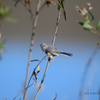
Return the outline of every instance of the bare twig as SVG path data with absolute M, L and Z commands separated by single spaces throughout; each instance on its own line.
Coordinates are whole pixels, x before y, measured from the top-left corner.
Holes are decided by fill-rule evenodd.
M 57 91 L 55 97 L 53 100 L 56 100 L 57 96 Z
M 44 1 L 41 7 L 40 8 L 39 12 L 42 10 L 45 5 L 47 5 L 47 6 L 52 3 L 52 4 L 56 5 L 56 3 L 52 0 L 44 0 Z
M 17 6 L 18 2 L 22 0 L 16 0 L 15 5 L 13 6 Z
M 32 84 L 19 93 L 13 100 L 14 100 L 21 94 L 27 89 L 33 85 L 35 83 L 33 82 Z
M 14 100 L 27 89 L 33 85 L 35 83 L 33 82 L 30 86 L 29 84 L 31 80 L 32 76 L 32 75 L 31 76 L 28 83 L 27 88 L 20 92 L 13 100 Z M 42 59 L 34 69 L 33 73 L 31 73 L 33 74 L 36 69 L 40 64 L 47 56 L 46 54 Z
M 87 89 L 86 91 L 89 92 L 90 92 L 90 91 L 93 81 L 95 73 L 95 66 L 91 66 L 91 70 L 88 82 Z M 88 97 L 89 99 L 89 95 L 85 95 L 84 99 L 82 100 L 89 100 Z
M 31 14 L 31 18 L 33 18 L 33 15 L 30 3 L 28 4 L 29 6 L 29 8 L 27 8 L 28 12 Z M 25 2 L 21 1 L 23 0 L 16 0 L 15 5 L 16 7 L 19 1 L 20 2 L 24 5 L 23 6 L 27 7 L 26 6 Z
M 34 41 L 34 37 L 36 29 L 37 22 L 39 9 L 40 8 L 41 0 L 38 0 L 37 6 L 36 13 L 34 21 L 32 34 L 31 37 L 30 49 L 28 62 L 27 69 L 26 80 L 25 85 L 25 89 L 27 86 L 28 78 L 30 66 L 31 56 L 32 56 L 32 52 Z M 27 88 L 24 92 L 24 98 L 23 96 L 24 99 L 22 100 L 26 100 L 26 96 Z
M 93 59 L 95 56 L 98 50 L 99 46 L 97 44 L 97 46 L 93 52 L 87 63 L 82 77 L 80 90 L 79 95 L 79 100 L 82 100 L 82 94 L 83 92 L 85 79 L 88 71 L 89 67 L 91 64 L 93 60 Z
M 46 54 L 42 59 L 37 65 L 34 69 L 31 76 L 30 77 L 28 84 L 28 86 L 30 82 L 33 74 L 36 69 L 40 64 L 47 56 Z
M 49 57 L 48 60 L 47 67 L 46 68 L 42 79 L 37 92 L 34 100 L 36 100 L 41 88 L 45 78 L 47 71 L 50 61 Z
M 57 19 L 56 26 L 53 39 L 52 42 L 53 47 L 54 45 L 57 34 L 59 21 L 61 16 L 61 10 L 60 8 Z
M 42 79 L 37 92 L 34 100 L 36 100 L 41 88 L 45 78 L 47 71 L 50 61 L 50 58 L 48 58 L 48 60 L 46 68 Z M 60 8 L 57 19 L 56 26 L 53 39 L 52 44 L 54 46 L 55 41 L 57 34 L 58 29 L 58 25 L 60 18 L 61 14 L 61 10 Z

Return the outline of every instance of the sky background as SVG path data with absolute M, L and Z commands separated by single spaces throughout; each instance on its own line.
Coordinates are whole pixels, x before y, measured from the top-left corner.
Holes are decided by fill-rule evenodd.
M 55 92 L 57 91 L 57 100 L 78 100 L 79 98 L 79 93 L 81 84 L 81 80 L 83 75 L 84 70 L 88 61 L 97 45 L 95 44 L 100 40 L 97 35 L 93 34 L 82 29 L 82 27 L 77 23 L 77 19 L 79 21 L 85 21 L 85 18 L 78 14 L 75 8 L 75 6 L 86 7 L 86 3 L 92 3 L 93 7 L 93 8 L 92 12 L 95 18 L 94 25 L 96 26 L 98 22 L 100 19 L 100 11 L 99 13 L 100 5 L 100 1 L 98 0 L 65 0 L 65 8 L 67 15 L 67 21 L 64 20 L 63 15 L 61 15 L 61 18 L 59 24 L 58 34 L 55 43 L 55 47 L 59 49 L 60 50 L 73 54 L 73 57 L 67 57 L 62 55 L 59 57 L 54 57 L 54 61 L 51 62 L 48 69 L 42 89 L 37 99 L 38 100 L 53 100 L 55 96 Z M 18 21 L 18 23 L 10 23 L 6 21 L 3 22 L 0 28 L 0 30 L 2 34 L 2 39 L 6 39 L 7 41 L 5 48 L 5 53 L 2 54 L 2 59 L 0 62 L 0 100 L 5 100 L 6 97 L 7 99 L 8 100 L 12 100 L 18 93 L 24 89 L 28 59 L 30 43 L 30 41 L 32 30 L 32 23 L 30 18 L 31 18 L 29 13 L 24 6 L 20 3 L 18 3 L 17 7 L 14 7 L 15 1 L 11 0 L 2 0 L 3 3 L 5 7 L 8 6 L 12 9 L 12 14 L 9 16 L 16 18 Z M 49 7 L 44 7 L 40 13 L 37 25 L 36 32 L 34 40 L 34 44 L 32 56 L 32 60 L 37 59 L 41 60 L 44 56 L 45 55 L 42 51 L 39 44 L 44 43 L 51 44 L 53 37 L 54 32 L 57 18 L 58 14 L 57 8 L 58 7 L 51 4 Z M 89 100 L 99 100 L 99 95 L 95 94 L 96 95 L 84 95 L 84 93 L 91 92 L 97 92 L 99 91 L 100 83 L 100 49 L 99 49 L 95 56 L 91 64 L 87 73 L 84 85 L 83 96 L 83 100 L 87 100 L 86 97 Z M 40 64 L 41 70 L 39 74 L 38 73 L 38 77 L 37 84 L 39 84 L 40 83 L 44 73 L 47 62 L 47 59 Z M 28 90 L 27 95 L 28 100 L 33 100 L 36 93 L 36 86 L 32 85 Z M 32 62 L 30 68 L 30 72 L 29 76 L 30 76 L 34 68 L 38 63 L 39 62 Z M 33 12 L 35 13 L 37 2 L 37 0 L 34 0 L 32 7 Z M 20 95 L 16 100 L 18 100 L 24 96 Z M 54 1 L 57 2 L 57 0 Z

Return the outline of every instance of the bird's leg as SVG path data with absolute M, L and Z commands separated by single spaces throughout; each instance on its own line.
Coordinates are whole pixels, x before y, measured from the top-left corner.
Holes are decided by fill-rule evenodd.
M 50 57 L 51 62 L 52 61 L 54 60 L 52 55 L 49 53 L 46 54 Z

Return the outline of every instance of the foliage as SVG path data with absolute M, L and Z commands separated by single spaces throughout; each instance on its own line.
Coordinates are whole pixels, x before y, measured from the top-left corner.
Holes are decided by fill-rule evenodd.
M 0 61 L 1 59 L 1 54 L 5 52 L 4 51 L 5 41 L 2 41 L 0 38 Z
M 85 8 L 79 8 L 78 6 L 76 7 L 78 12 L 85 17 L 86 21 L 84 22 L 79 22 L 78 20 L 78 22 L 83 28 L 85 30 L 97 35 L 100 37 L 100 33 L 98 31 L 100 28 L 100 20 L 98 23 L 95 29 L 95 26 L 93 25 L 94 21 L 94 17 L 90 10 L 94 9 L 93 8 L 91 4 L 89 3 L 87 3 L 88 8 L 87 9 Z M 91 20 L 89 20 L 89 15 L 91 18 Z M 97 44 L 100 44 L 100 42 L 97 42 Z M 85 10 L 84 11 L 84 9 L 85 9 Z
M 12 12 L 10 8 L 8 7 L 4 7 L 1 1 L 0 2 L 0 26 L 2 24 L 3 20 L 4 20 L 15 23 L 18 21 L 14 18 L 9 17 L 9 16 L 11 13 Z M 4 42 L 1 38 L 1 31 L 0 33 L 0 58 L 1 60 L 1 55 L 4 51 L 4 50 L 5 40 Z

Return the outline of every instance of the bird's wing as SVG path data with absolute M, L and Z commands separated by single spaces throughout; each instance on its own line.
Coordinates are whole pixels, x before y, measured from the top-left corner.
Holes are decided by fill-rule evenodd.
M 62 52 L 56 48 L 53 50 L 57 53 L 58 53 Z
M 59 56 L 57 52 L 60 51 L 58 49 L 53 46 L 49 45 L 47 49 L 46 48 L 47 52 L 48 52 L 54 56 Z

